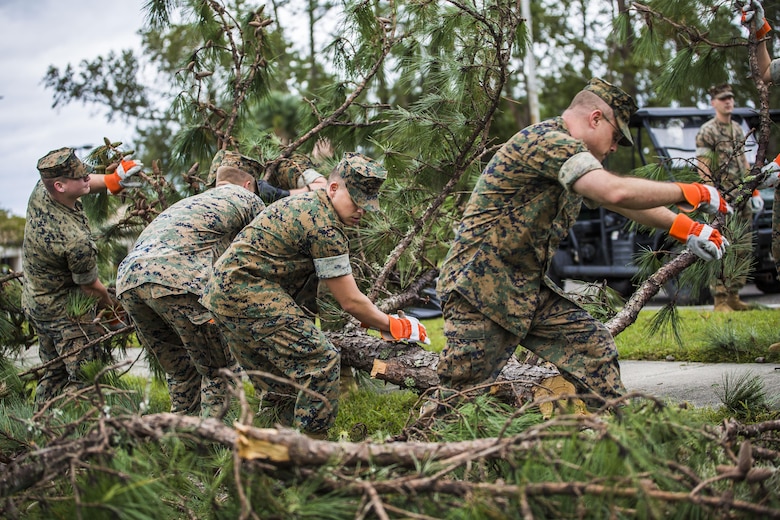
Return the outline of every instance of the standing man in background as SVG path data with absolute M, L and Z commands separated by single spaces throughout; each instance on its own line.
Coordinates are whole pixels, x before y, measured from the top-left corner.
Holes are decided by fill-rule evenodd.
M 724 193 L 734 192 L 749 170 L 749 165 L 745 152 L 745 135 L 740 124 L 731 119 L 734 108 L 734 95 L 730 84 L 722 84 L 709 88 L 711 104 L 715 110 L 715 116 L 702 125 L 696 137 L 696 151 L 699 174 L 703 182 L 714 185 Z M 740 299 L 739 292 L 746 284 L 746 276 L 734 277 L 727 273 L 721 273 L 721 276 L 709 286 L 714 299 L 714 311 L 724 312 L 748 310 L 749 306 Z M 760 212 L 763 207 L 763 199 L 758 191 L 754 191 L 749 202 L 736 212 L 735 217 L 743 220 L 751 226 L 753 212 Z M 739 253 L 746 258 L 740 260 L 750 261 L 753 253 L 749 250 Z

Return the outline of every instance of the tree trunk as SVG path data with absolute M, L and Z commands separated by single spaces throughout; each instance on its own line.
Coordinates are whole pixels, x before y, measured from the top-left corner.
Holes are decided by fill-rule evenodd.
M 341 333 L 327 333 L 330 340 L 341 350 L 342 364 L 370 373 L 372 377 L 406 388 L 422 392 L 439 385 L 439 380 L 436 370 L 438 362 L 438 354 L 424 350 L 417 343 L 389 342 L 362 332 L 356 328 L 349 328 Z M 546 363 L 541 365 L 524 363 L 512 356 L 495 383 L 491 385 L 490 391 L 504 400 L 519 405 L 533 396 L 533 389 L 543 381 L 559 374 L 555 367 Z

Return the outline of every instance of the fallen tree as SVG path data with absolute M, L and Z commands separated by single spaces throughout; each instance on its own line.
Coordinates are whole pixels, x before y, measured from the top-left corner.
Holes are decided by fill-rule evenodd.
M 622 444 L 615 430 L 636 430 L 630 425 L 596 415 L 562 415 L 515 434 L 455 442 L 332 442 L 317 440 L 286 428 L 259 428 L 237 422 L 231 427 L 220 420 L 160 413 L 151 415 L 98 416 L 87 434 L 69 439 L 61 438 L 42 448 L 32 450 L 4 465 L 0 478 L 0 497 L 7 499 L 33 486 L 43 485 L 70 470 L 105 472 L 111 469 L 98 464 L 91 468 L 90 461 L 110 461 L 111 453 L 127 445 L 161 440 L 172 435 L 194 439 L 201 444 L 215 443 L 233 450 L 237 485 L 254 472 L 274 472 L 274 468 L 294 468 L 305 475 L 322 467 L 330 468 L 320 485 L 343 494 L 363 496 L 380 517 L 388 518 L 386 510 L 397 510 L 386 499 L 391 496 L 409 493 L 422 495 L 432 493 L 465 497 L 480 491 L 495 497 L 521 497 L 525 517 L 532 518 L 530 503 L 534 497 L 570 496 L 579 499 L 590 495 L 612 500 L 654 501 L 666 507 L 686 503 L 714 512 L 780 518 L 777 499 L 759 499 L 769 490 L 761 491 L 775 475 L 776 470 L 760 465 L 759 461 L 779 462 L 780 452 L 774 447 L 753 448 L 755 443 L 766 443 L 780 431 L 780 420 L 745 426 L 731 420 L 716 434 L 704 430 L 695 434 L 711 442 L 713 460 L 724 458 L 732 463 L 717 466 L 715 476 L 709 475 L 707 469 L 670 461 L 666 470 L 622 479 L 592 477 L 574 481 L 483 482 L 469 478 L 455 478 L 456 471 L 491 460 L 509 461 L 545 457 L 547 445 L 561 446 L 570 442 L 590 444 L 605 442 Z M 734 495 L 732 486 L 720 487 L 723 482 L 743 483 L 754 490 L 753 501 Z M 239 492 L 244 517 L 253 517 L 251 499 Z M 384 479 L 355 478 L 362 474 L 368 477 L 379 467 L 391 468 Z M 625 444 L 627 457 L 644 448 Z M 650 408 L 662 411 L 663 405 L 649 399 Z M 680 428 L 670 421 L 667 428 Z M 657 420 L 669 420 L 660 413 Z M 632 395 L 634 402 L 644 396 Z M 675 476 L 667 480 L 667 472 Z

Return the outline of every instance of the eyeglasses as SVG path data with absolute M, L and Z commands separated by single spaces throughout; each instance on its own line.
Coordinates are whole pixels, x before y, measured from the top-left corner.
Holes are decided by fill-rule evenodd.
M 613 145 L 617 145 L 621 139 L 622 139 L 623 135 L 619 128 L 605 115 L 602 113 L 603 118 L 612 126 L 614 131 L 613 134 Z

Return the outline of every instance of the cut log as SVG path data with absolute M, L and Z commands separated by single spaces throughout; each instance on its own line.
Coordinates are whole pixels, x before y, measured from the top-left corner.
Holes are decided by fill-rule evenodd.
M 328 337 L 341 351 L 343 365 L 367 372 L 374 378 L 422 393 L 439 385 L 439 380 L 436 370 L 439 358 L 438 354 L 424 350 L 417 343 L 391 342 L 367 334 L 358 328 L 350 328 L 338 333 L 327 333 Z M 558 370 L 551 364 L 530 364 L 521 362 L 513 355 L 490 390 L 504 400 L 518 405 L 533 398 L 534 389 L 547 379 L 559 375 Z

